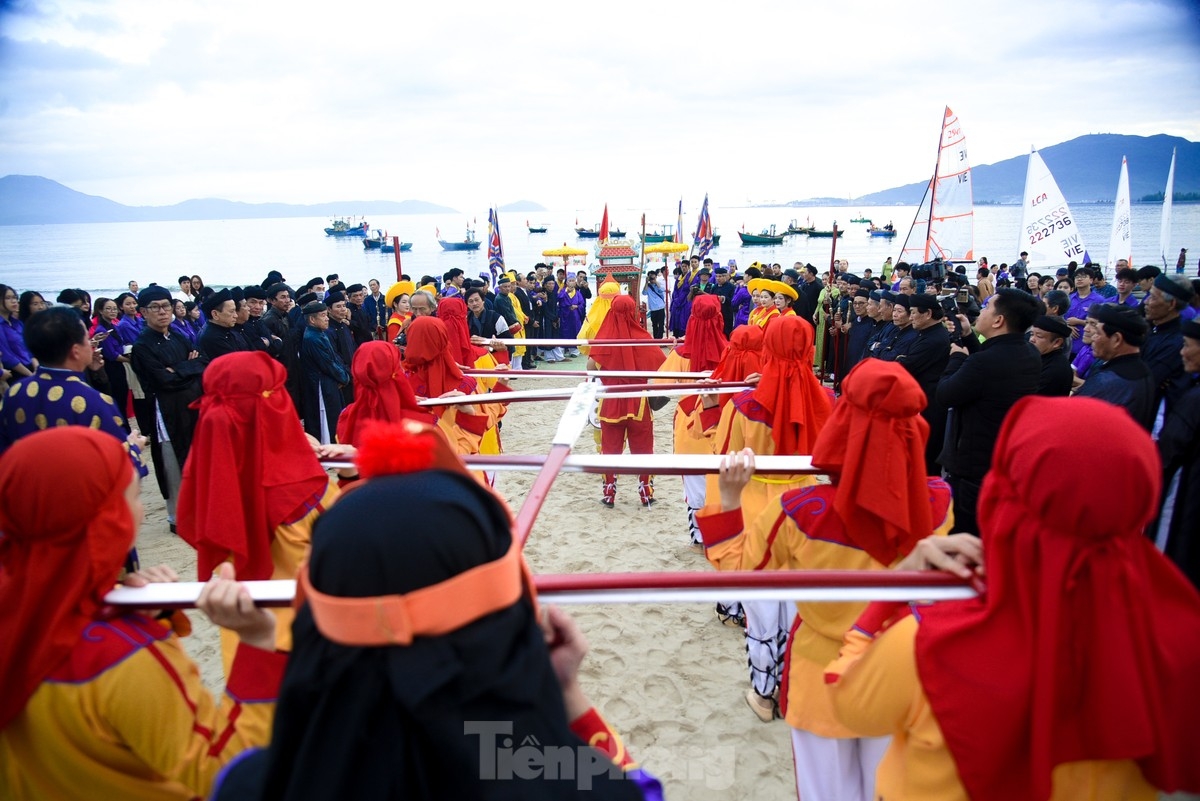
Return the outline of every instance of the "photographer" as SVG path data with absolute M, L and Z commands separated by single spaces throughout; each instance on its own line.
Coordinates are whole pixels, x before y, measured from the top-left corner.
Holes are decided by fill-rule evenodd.
M 956 529 L 978 534 L 976 507 L 983 478 L 990 468 L 993 447 L 1005 416 L 1011 407 L 1022 397 L 1036 393 L 1040 381 L 1041 359 L 1036 349 L 1025 340 L 1025 333 L 1041 312 L 1041 303 L 1024 291 L 1002 288 L 981 311 L 973 329 L 985 340 L 981 345 L 969 332 L 961 344 L 951 345 L 948 365 L 937 387 L 936 401 L 950 410 L 946 440 L 939 459 L 954 493 Z

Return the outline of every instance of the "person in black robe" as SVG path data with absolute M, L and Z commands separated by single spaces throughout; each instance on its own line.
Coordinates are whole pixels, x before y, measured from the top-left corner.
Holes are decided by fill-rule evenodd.
M 1147 531 L 1159 549 L 1176 564 L 1196 587 L 1200 590 L 1200 324 L 1194 320 L 1181 324 L 1183 343 L 1181 350 L 1184 370 L 1190 385 L 1179 397 L 1166 418 L 1157 443 L 1163 467 L 1164 476 L 1161 509 L 1158 519 Z
M 337 422 L 343 407 L 341 388 L 351 381 L 347 367 L 335 351 L 326 335 L 329 325 L 328 306 L 314 299 L 303 307 L 303 315 L 307 322 L 301 339 L 299 358 L 302 376 L 302 412 L 305 431 L 324 444 L 330 444 L 335 437 Z
M 900 355 L 907 353 L 917 335 L 911 324 L 911 318 L 910 313 L 912 296 L 900 293 L 891 293 L 892 311 L 892 322 L 895 328 L 894 335 L 885 347 L 881 348 L 878 354 L 880 358 L 886 361 L 896 361 Z
M 206 363 L 229 353 L 252 350 L 250 346 L 236 328 L 237 312 L 237 303 L 233 299 L 231 289 L 223 289 L 212 294 L 203 302 L 202 306 L 207 322 L 197 339 L 197 349 Z
M 180 480 L 199 413 L 190 405 L 202 395 L 201 375 L 205 365 L 198 352 L 181 336 L 172 332 L 170 326 L 173 319 L 171 295 L 164 287 L 154 286 L 142 290 L 138 297 L 139 310 L 147 324 L 134 343 L 130 354 L 131 364 L 148 401 L 152 402 L 158 423 L 153 429 L 141 433 L 150 439 L 152 456 L 160 490 L 167 501 L 169 522 L 174 525 L 174 508 Z
M 266 307 L 267 291 L 257 286 L 248 286 L 243 289 L 245 317 L 242 327 L 243 335 L 252 347 L 264 350 L 278 361 L 282 352 L 282 339 L 271 332 L 263 322 L 263 315 Z M 239 311 L 239 319 L 243 318 Z
M 730 280 L 729 272 L 726 267 L 717 266 L 714 270 L 715 282 L 711 293 L 721 298 L 721 309 L 724 332 L 727 337 L 731 334 L 734 326 L 734 318 L 735 310 L 733 304 L 733 296 L 737 289 L 736 285 Z
M 344 294 L 338 290 L 328 294 L 327 301 L 330 324 L 326 334 L 335 352 L 347 368 L 352 362 L 357 346 L 350 324 L 352 317 L 352 312 Z M 342 386 L 343 406 L 353 402 L 354 398 L 352 381 L 348 381 Z
M 1101 303 L 1088 308 L 1086 325 L 1092 329 L 1092 349 L 1097 359 L 1105 362 L 1094 369 L 1077 392 L 1076 396 L 1097 398 L 1125 408 L 1134 419 L 1148 431 L 1152 429 L 1157 408 L 1155 376 L 1142 358 L 1141 349 L 1149 326 L 1143 317 L 1130 307 L 1111 303 Z
M 1152 327 L 1141 350 L 1141 356 L 1151 371 L 1156 389 L 1155 409 L 1165 402 L 1167 412 L 1188 383 L 1179 353 L 1182 345 L 1181 314 L 1189 305 L 1195 293 L 1186 277 L 1158 275 L 1154 279 L 1144 300 L 1145 317 Z
M 926 395 L 926 407 L 921 413 L 929 425 L 930 433 L 925 446 L 926 475 L 936 475 L 941 472 L 937 459 L 943 447 L 946 416 L 946 409 L 936 402 L 936 388 L 949 361 L 951 344 L 949 332 L 942 324 L 943 310 L 936 297 L 928 294 L 908 297 L 911 306 L 910 315 L 911 328 L 915 333 L 906 351 L 897 355 L 896 361 L 903 366 L 917 381 Z
M 366 290 L 364 285 L 355 283 L 346 288 L 347 303 L 350 310 L 350 316 L 349 325 L 356 347 L 373 340 L 375 327 L 370 316 L 364 308 L 366 296 Z
M 1074 374 L 1069 357 L 1069 344 L 1073 330 L 1060 316 L 1042 315 L 1034 323 L 1030 335 L 1030 342 L 1040 351 L 1042 362 L 1041 374 L 1037 395 L 1056 397 L 1069 395 L 1074 381 Z

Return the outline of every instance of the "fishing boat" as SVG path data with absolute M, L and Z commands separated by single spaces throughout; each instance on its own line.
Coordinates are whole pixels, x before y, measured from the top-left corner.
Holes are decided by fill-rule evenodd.
M 394 244 L 389 242 L 385 242 L 380 245 L 380 252 L 386 254 L 394 254 L 395 250 Z M 410 252 L 414 243 L 409 242 L 400 242 L 400 252 Z
M 369 231 L 369 225 L 365 220 L 361 224 L 351 225 L 350 221 L 343 218 L 331 221 L 331 225 L 324 229 L 327 236 L 341 237 L 348 236 L 361 236 L 365 237 Z
M 674 228 L 670 225 L 657 226 L 658 230 L 652 233 L 641 234 L 640 236 L 644 244 L 652 244 L 675 241 Z
M 785 237 L 785 234 L 776 234 L 776 228 L 772 224 L 768 229 L 764 229 L 760 234 L 749 234 L 742 232 L 738 232 L 742 246 L 778 245 L 782 244 Z
M 1029 156 L 1025 186 L 1020 238 L 1017 250 L 1028 252 L 1027 262 L 1031 271 L 1067 265 L 1070 260 L 1090 262 L 1079 230 L 1063 194 L 1039 153 L 1034 149 Z
M 936 165 L 898 259 L 913 264 L 922 264 L 938 259 L 948 262 L 973 262 L 973 199 L 970 168 L 963 129 L 955 114 L 947 105 L 944 111 Z
M 625 238 L 626 232 L 613 228 L 615 229 L 610 230 L 610 238 L 620 239 L 621 238 Z
M 844 230 L 818 230 L 814 228 L 807 232 L 807 236 L 814 238 L 832 238 L 836 235 L 839 238 L 843 236 L 845 232 Z
M 800 226 L 797 220 L 795 219 L 790 221 L 785 233 L 787 235 L 807 235 L 816 229 L 811 223 L 811 219 L 806 222 L 810 223 L 806 226 Z
M 589 239 L 598 239 L 600 235 L 599 229 L 595 228 L 588 229 L 580 227 L 576 227 L 574 230 L 578 238 Z
M 880 227 L 875 226 L 873 223 L 870 223 L 868 229 L 869 236 L 878 237 L 892 238 L 896 236 L 897 232 L 892 224 L 888 223 L 886 226 Z
M 386 238 L 384 232 L 379 229 L 375 229 L 372 236 L 365 236 L 363 240 L 364 249 L 379 249 Z
M 851 223 L 864 223 L 869 225 L 873 225 L 872 219 L 863 217 L 860 212 L 858 217 L 851 219 Z
M 475 238 L 474 231 L 468 227 L 464 240 L 451 242 L 438 238 L 439 245 L 446 251 L 473 251 L 479 249 L 481 242 Z M 402 252 L 404 251 L 402 242 Z
M 529 234 L 545 234 L 548 230 L 548 226 L 544 224 L 536 225 L 530 225 L 528 219 L 526 222 Z

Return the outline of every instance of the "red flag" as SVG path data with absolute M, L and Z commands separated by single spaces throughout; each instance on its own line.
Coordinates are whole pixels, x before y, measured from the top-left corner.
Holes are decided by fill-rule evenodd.
M 605 204 L 599 235 L 599 238 L 601 242 L 609 240 L 609 222 L 607 204 Z
M 440 240 L 440 229 L 436 227 L 435 228 L 435 238 L 439 240 Z

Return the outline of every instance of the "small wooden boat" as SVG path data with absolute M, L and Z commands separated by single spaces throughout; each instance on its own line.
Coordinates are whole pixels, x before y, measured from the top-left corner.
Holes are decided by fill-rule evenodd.
M 778 245 L 782 244 L 786 234 L 776 234 L 776 230 L 773 224 L 769 229 L 765 229 L 759 234 L 749 234 L 742 232 L 738 232 L 742 246 L 774 245 Z
M 807 232 L 809 237 L 823 238 L 834 238 L 834 230 L 818 230 L 814 229 Z M 844 230 L 836 230 L 836 236 L 840 238 L 845 234 Z
M 438 239 L 440 246 L 446 251 L 473 251 L 479 249 L 481 242 L 475 238 L 474 231 L 468 227 L 464 240 L 452 242 Z M 402 252 L 404 250 L 402 242 Z
M 815 226 L 800 226 L 797 220 L 794 219 L 790 221 L 785 233 L 787 235 L 806 235 L 815 230 Z
M 594 228 L 592 229 L 588 229 L 580 227 L 576 227 L 574 230 L 578 238 L 591 239 L 599 239 L 599 230 Z
M 381 253 L 392 254 L 395 252 L 395 248 L 393 244 L 389 242 L 381 243 L 380 249 Z M 411 251 L 413 243 L 409 242 L 400 242 L 400 252 L 407 252 Z
M 640 235 L 644 244 L 653 244 L 676 241 L 674 230 L 674 226 L 668 225 L 657 226 L 657 230 L 651 233 L 647 233 Z
M 864 217 L 860 214 L 858 217 L 851 219 L 851 223 L 864 223 L 870 225 L 872 224 L 872 220 Z
M 366 237 L 369 231 L 369 224 L 365 221 L 360 224 L 352 226 L 348 220 L 344 219 L 332 220 L 331 225 L 324 229 L 327 236 L 343 237 L 348 236 L 359 236 Z
M 882 228 L 877 227 L 870 223 L 868 230 L 869 235 L 875 237 L 883 237 L 888 238 L 895 237 L 897 232 L 894 228 L 889 225 Z
M 548 229 L 548 226 L 544 224 L 536 226 L 530 225 L 528 219 L 526 222 L 529 234 L 539 234 L 546 233 Z
M 626 232 L 614 228 L 610 230 L 610 238 L 620 239 L 621 238 L 625 238 Z

